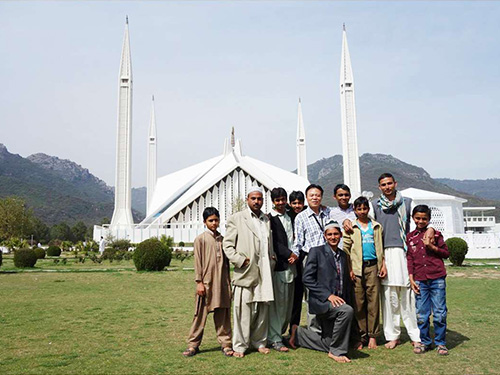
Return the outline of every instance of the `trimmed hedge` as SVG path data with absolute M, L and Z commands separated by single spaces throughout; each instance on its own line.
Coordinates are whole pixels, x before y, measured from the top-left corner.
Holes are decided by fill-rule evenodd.
M 162 271 L 165 267 L 169 265 L 172 257 L 172 250 L 156 238 L 151 238 L 144 241 L 137 245 L 133 255 L 133 259 L 135 266 L 138 271 Z
M 468 251 L 468 245 L 466 241 L 460 238 L 452 237 L 445 241 L 447 246 L 450 253 L 449 259 L 453 265 L 458 266 L 462 265 L 466 255 Z
M 49 256 L 60 256 L 61 254 L 61 248 L 60 248 L 57 246 L 51 245 L 53 246 L 49 246 L 46 253 L 48 257 Z
M 33 268 L 36 263 L 38 259 L 36 254 L 34 250 L 29 248 L 25 248 L 27 249 L 20 249 L 15 251 L 14 254 L 14 263 L 15 267 L 20 268 Z
M 37 259 L 44 259 L 46 255 L 46 253 L 44 249 L 42 248 L 35 248 L 34 250 L 37 257 Z

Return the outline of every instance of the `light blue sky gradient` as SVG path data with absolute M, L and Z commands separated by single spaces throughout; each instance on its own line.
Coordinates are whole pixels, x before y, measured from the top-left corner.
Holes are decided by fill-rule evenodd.
M 133 112 L 133 186 L 144 186 L 146 178 L 146 145 L 151 95 L 155 95 L 159 147 L 158 154 L 159 176 L 220 154 L 233 126 L 246 154 L 288 170 L 296 169 L 296 146 L 297 101 L 301 96 L 306 130 L 308 164 L 341 152 L 339 81 L 342 23 L 346 23 L 355 81 L 359 148 L 360 153 L 386 153 L 426 169 L 433 177 L 476 178 L 500 177 L 500 104 L 500 2 L 343 2 L 259 1 L 246 2 L 0 2 L 0 140 L 13 152 L 25 156 L 39 152 L 73 160 L 114 186 L 115 150 L 119 60 L 121 52 L 125 15 L 129 14 L 134 85 Z

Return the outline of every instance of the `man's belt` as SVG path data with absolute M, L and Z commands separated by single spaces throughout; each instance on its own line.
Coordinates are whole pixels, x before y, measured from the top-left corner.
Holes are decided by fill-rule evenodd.
M 370 267 L 376 265 L 377 265 L 377 259 L 370 259 L 372 260 L 363 261 L 363 267 Z

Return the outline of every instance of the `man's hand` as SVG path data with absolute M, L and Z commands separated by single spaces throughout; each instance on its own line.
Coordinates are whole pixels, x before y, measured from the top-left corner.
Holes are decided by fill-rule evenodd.
M 378 277 L 383 279 L 384 278 L 387 276 L 387 269 L 385 263 L 385 261 L 384 261 L 382 266 L 379 272 Z
M 435 252 L 438 251 L 438 247 L 434 245 L 434 238 L 432 238 L 426 237 L 424 234 L 423 241 L 423 242 L 427 249 L 428 249 Z
M 414 280 L 410 280 L 411 288 L 414 292 L 416 294 L 420 294 L 419 286 L 416 284 Z
M 198 283 L 197 281 L 196 294 L 200 296 L 205 296 L 206 292 L 206 289 L 203 283 L 204 282 L 199 281 Z
M 250 261 L 249 257 L 248 259 L 247 257 L 242 265 L 242 268 L 244 268 L 248 266 Z
M 355 281 L 356 280 L 356 276 L 352 270 L 350 272 L 350 277 L 352 281 Z
M 332 304 L 333 308 L 338 307 L 346 303 L 345 302 L 342 298 L 341 298 L 332 294 L 332 295 L 329 296 L 328 299 Z
M 346 233 L 351 234 L 353 233 L 353 228 L 351 220 L 347 219 L 346 218 L 343 222 L 343 228 Z
M 288 259 L 288 263 L 290 264 L 294 264 L 297 260 L 298 259 L 297 254 L 296 256 L 293 252 L 290 257 Z
M 427 228 L 423 238 L 424 244 L 428 245 L 427 244 L 426 241 L 431 244 L 434 244 L 435 242 L 434 235 L 435 237 L 435 230 L 432 228 Z

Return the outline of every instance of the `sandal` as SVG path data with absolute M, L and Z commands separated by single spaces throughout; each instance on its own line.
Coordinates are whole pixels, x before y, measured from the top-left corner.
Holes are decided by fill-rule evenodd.
M 431 349 L 429 348 L 431 347 L 419 343 L 414 346 L 413 353 L 416 354 L 423 354 Z
M 281 342 L 273 342 L 271 346 L 274 350 L 284 353 L 284 352 L 288 352 L 290 350 Z
M 448 349 L 445 345 L 438 345 L 436 349 L 438 354 L 438 355 L 445 356 L 449 354 Z
M 224 347 L 226 348 L 222 348 L 221 350 L 224 356 L 228 357 L 232 357 L 234 353 L 233 349 L 230 347 Z
M 199 353 L 200 351 L 198 347 L 195 348 L 189 347 L 182 353 L 184 357 L 191 357 Z
M 246 355 L 245 354 L 244 352 L 239 352 L 235 351 L 233 355 L 233 357 L 238 358 L 242 358 Z

